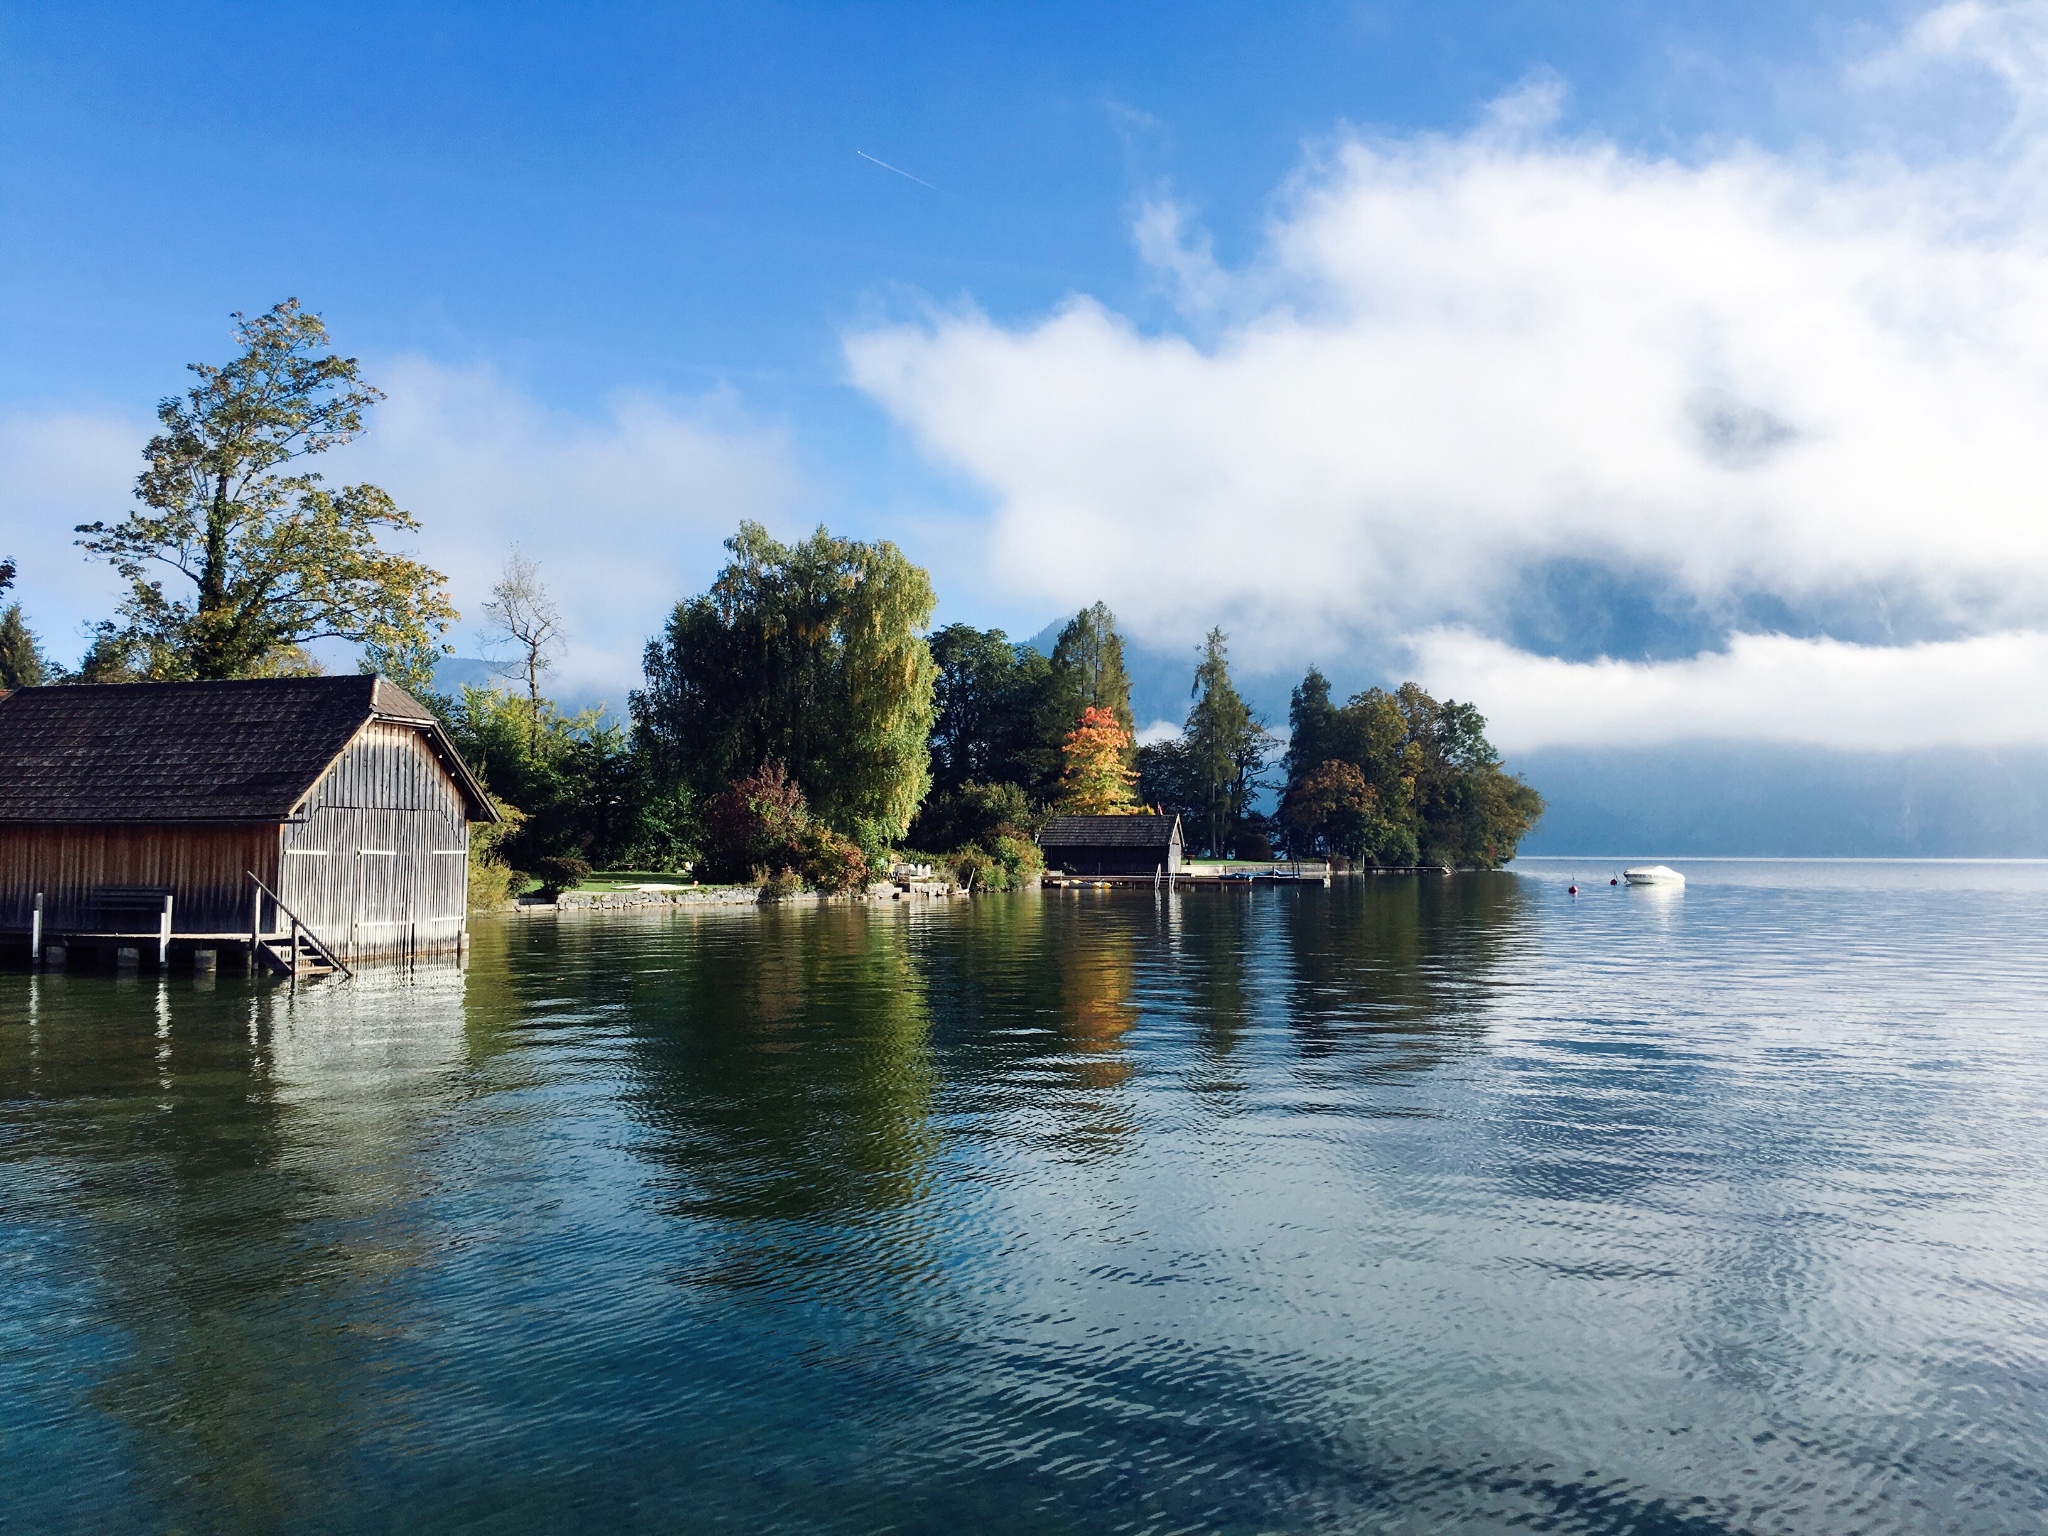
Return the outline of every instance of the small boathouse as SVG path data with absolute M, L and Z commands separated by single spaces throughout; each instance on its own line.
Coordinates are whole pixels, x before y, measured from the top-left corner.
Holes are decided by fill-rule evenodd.
M 249 962 L 282 971 L 458 950 L 466 936 L 468 825 L 500 818 L 436 718 L 401 688 L 377 676 L 338 676 L 212 682 L 34 687 L 0 695 L 0 938 L 40 961 L 76 951 L 166 965 L 174 951 L 238 950 Z
M 1145 814 L 1127 815 L 1062 815 L 1051 817 L 1040 834 L 1039 844 L 1048 868 L 1076 875 L 1150 877 L 1160 873 L 1170 877 L 1180 874 L 1183 860 L 1183 833 L 1178 815 Z

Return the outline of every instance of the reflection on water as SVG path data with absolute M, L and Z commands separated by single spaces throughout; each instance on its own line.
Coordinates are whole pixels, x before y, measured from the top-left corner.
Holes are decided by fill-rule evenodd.
M 772 910 L 489 924 L 469 964 L 286 990 L 233 978 L 0 977 L 0 1528 L 41 1531 L 678 1529 L 1880 1531 L 2036 1529 L 2048 1515 L 2048 1046 L 2042 1040 L 2048 876 L 2038 867 L 1701 866 L 1674 902 L 1532 861 L 1519 876 L 1361 880 L 1326 891 L 1055 893 L 924 908 Z

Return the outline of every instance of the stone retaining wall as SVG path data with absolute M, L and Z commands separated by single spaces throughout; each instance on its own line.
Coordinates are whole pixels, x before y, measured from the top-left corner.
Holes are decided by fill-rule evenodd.
M 505 909 L 523 914 L 614 911 L 658 908 L 760 905 L 760 887 L 678 887 L 661 890 L 625 890 L 602 892 L 568 891 L 551 901 L 523 898 Z M 836 902 L 887 902 L 901 900 L 944 900 L 958 893 L 951 881 L 917 881 L 904 888 L 884 881 L 871 886 L 865 893 L 834 895 L 806 892 L 782 898 L 784 905 L 815 905 Z

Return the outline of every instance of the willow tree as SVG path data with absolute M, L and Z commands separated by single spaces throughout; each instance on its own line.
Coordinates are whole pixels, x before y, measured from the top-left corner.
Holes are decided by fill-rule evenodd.
M 101 625 L 90 666 L 102 675 L 171 679 L 217 679 L 266 674 L 290 666 L 305 642 L 336 638 L 380 652 L 414 652 L 435 645 L 455 617 L 440 573 L 380 545 L 380 538 L 419 526 L 385 491 L 369 483 L 330 488 L 301 462 L 359 437 L 366 409 L 384 397 L 360 378 L 357 360 L 332 354 L 321 318 L 289 299 L 254 319 L 235 314 L 239 356 L 222 366 L 191 364 L 198 383 L 158 405 L 160 432 L 148 442 L 135 492 L 139 504 L 120 522 L 79 525 L 80 544 L 108 561 L 131 585 L 116 622 Z
M 807 540 L 784 546 L 757 524 L 745 523 L 726 546 L 731 558 L 708 592 L 680 603 L 644 655 L 647 687 L 631 698 L 640 743 L 669 775 L 706 802 L 736 779 L 766 764 L 784 764 L 821 820 L 859 840 L 870 853 L 904 834 L 930 784 L 929 740 L 934 718 L 935 665 L 923 633 L 936 603 L 928 575 L 888 542 L 864 543 L 834 537 L 821 527 Z

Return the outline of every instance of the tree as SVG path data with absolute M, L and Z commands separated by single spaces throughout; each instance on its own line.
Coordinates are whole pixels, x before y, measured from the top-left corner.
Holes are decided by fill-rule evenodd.
M 514 548 L 483 610 L 489 623 L 488 634 L 493 643 L 507 643 L 516 651 L 510 670 L 524 680 L 535 732 L 539 729 L 541 675 L 551 670 L 563 639 L 559 612 L 541 580 L 538 565 Z
M 1290 737 L 1283 768 L 1289 783 L 1312 771 L 1331 758 L 1331 751 L 1339 726 L 1338 710 L 1332 702 L 1329 681 L 1315 666 L 1311 665 L 1302 683 L 1291 692 L 1289 712 Z
M 1053 772 L 1058 772 L 1058 748 L 1088 708 L 1106 709 L 1128 737 L 1134 738 L 1135 726 L 1130 706 L 1130 685 L 1113 613 L 1100 601 L 1074 615 L 1055 641 L 1041 710 L 1040 741 L 1053 750 L 1047 754 Z
M 1029 646 L 1011 643 L 1001 630 L 980 631 L 958 623 L 934 632 L 929 645 L 937 671 L 934 699 L 936 713 L 931 742 L 932 776 L 935 793 L 953 791 L 968 783 L 1017 785 L 1026 792 L 1047 788 L 1039 752 L 1038 728 L 1052 674 L 1051 660 Z
M 1085 709 L 1080 720 L 1061 745 L 1065 768 L 1061 779 L 1058 809 L 1062 814 L 1105 815 L 1129 814 L 1138 810 L 1133 786 L 1139 776 L 1127 766 L 1131 750 L 1131 737 L 1108 709 L 1092 706 Z
M 1258 777 L 1271 751 L 1271 737 L 1237 691 L 1228 672 L 1227 637 L 1220 628 L 1212 628 L 1205 642 L 1204 660 L 1198 666 L 1192 691 L 1194 700 L 1183 730 L 1188 762 L 1200 797 L 1207 829 L 1207 845 L 1213 854 L 1226 852 L 1252 798 L 1262 786 Z
M 93 649 L 101 672 L 167 679 L 214 679 L 257 675 L 303 643 L 328 637 L 388 648 L 433 644 L 455 618 L 439 572 L 379 547 L 380 535 L 417 530 L 418 523 L 383 490 L 365 483 L 328 490 L 319 474 L 290 467 L 360 436 L 365 410 L 383 396 L 360 379 L 356 360 L 333 355 L 323 323 L 293 298 L 252 319 L 236 313 L 235 335 L 242 353 L 224 366 L 193 364 L 197 385 L 159 403 L 160 432 L 149 442 L 135 494 L 141 504 L 119 522 L 79 525 L 80 545 L 107 560 L 132 585 L 119 610 L 124 624 L 102 624 Z M 188 591 L 167 594 L 159 566 L 190 583 Z
M 645 653 L 646 688 L 631 697 L 637 738 L 663 773 L 707 801 L 763 763 L 784 763 L 817 817 L 855 838 L 872 859 L 904 834 L 929 787 L 935 668 L 923 631 L 935 603 L 928 575 L 887 542 L 868 544 L 833 537 L 822 527 L 796 546 L 779 544 L 758 524 L 746 523 L 726 545 L 732 558 L 707 593 L 680 603 Z
M 1485 720 L 1473 706 L 1452 701 L 1439 703 L 1413 682 L 1394 690 L 1367 689 L 1337 708 L 1329 703 L 1327 683 L 1313 668 L 1295 693 L 1290 713 L 1296 733 L 1288 754 L 1288 783 L 1280 805 L 1280 820 L 1298 851 L 1328 851 L 1389 864 L 1415 863 L 1494 867 L 1506 862 L 1543 811 L 1542 799 L 1531 787 L 1505 772 L 1484 733 Z
M 49 680 L 52 670 L 24 620 L 20 604 L 16 602 L 0 612 L 0 689 L 38 686 Z M 0 559 L 0 593 L 14 586 L 16 564 L 10 559 Z
M 1377 858 L 1401 847 L 1401 833 L 1385 815 L 1378 794 L 1356 765 L 1340 760 L 1329 760 L 1290 781 L 1278 810 L 1278 819 L 1288 835 L 1290 848 L 1298 852 L 1342 855 L 1350 859 Z

